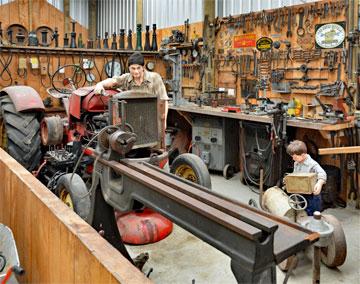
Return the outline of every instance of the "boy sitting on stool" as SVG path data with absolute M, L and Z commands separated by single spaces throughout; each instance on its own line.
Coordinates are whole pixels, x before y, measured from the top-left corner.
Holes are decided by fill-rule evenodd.
M 308 205 L 306 209 L 307 215 L 312 216 L 315 211 L 321 211 L 321 191 L 324 184 L 326 183 L 327 177 L 326 173 L 322 167 L 314 160 L 307 153 L 307 148 L 304 142 L 298 140 L 294 140 L 288 145 L 287 149 L 287 153 L 291 156 L 294 161 L 294 173 L 317 173 L 317 181 L 315 185 L 313 190 L 313 194 L 302 194 L 307 201 Z

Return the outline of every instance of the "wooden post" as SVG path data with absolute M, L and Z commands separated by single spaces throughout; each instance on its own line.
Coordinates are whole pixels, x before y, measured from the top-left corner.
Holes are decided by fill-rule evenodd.
M 215 86 L 215 71 L 214 64 L 215 42 L 215 27 L 214 23 L 215 15 L 215 0 L 203 0 L 204 14 L 203 38 L 204 42 L 204 49 L 208 58 L 207 65 L 205 69 L 205 73 L 202 84 L 202 91 L 210 90 L 210 88 Z
M 314 245 L 313 247 L 314 251 L 313 264 L 313 279 L 312 283 L 315 284 L 319 284 L 320 282 L 320 268 L 321 252 L 321 248 Z
M 64 0 L 63 4 L 64 6 L 64 29 L 65 33 L 68 33 L 68 37 L 71 31 L 70 20 L 70 0 Z
M 96 39 L 97 21 L 97 9 L 98 1 L 96 0 L 90 0 L 88 10 L 89 8 L 88 27 L 88 38 L 92 40 L 94 40 Z
M 31 0 L 29 0 L 28 7 L 28 14 L 29 24 L 28 22 L 29 26 L 29 31 L 33 31 L 34 30 L 32 18 L 33 16 L 33 8 L 32 10 L 33 5 L 33 1 Z
M 136 24 L 142 24 L 143 27 L 143 0 L 136 0 Z

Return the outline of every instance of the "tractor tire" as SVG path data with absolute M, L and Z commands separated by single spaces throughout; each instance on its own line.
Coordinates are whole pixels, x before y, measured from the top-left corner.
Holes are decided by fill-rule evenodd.
M 31 112 L 17 112 L 13 103 L 8 96 L 3 96 L 0 100 L 0 126 L 1 130 L 0 134 L 1 138 L 0 145 L 6 151 L 16 160 L 28 170 L 31 171 L 35 169 L 39 164 L 41 157 L 40 124 L 37 117 L 37 113 Z
M 340 266 L 344 263 L 346 258 L 347 252 L 347 247 L 345 235 L 341 224 L 334 216 L 325 214 L 321 216 L 330 224 L 334 227 L 334 231 L 330 238 L 330 242 L 328 246 L 324 248 L 321 248 L 321 259 L 324 264 L 328 267 L 332 268 Z
M 200 157 L 199 157 L 194 154 L 189 153 L 185 153 L 176 157 L 170 167 L 170 172 L 176 175 L 192 182 L 196 183 L 209 189 L 211 189 L 211 181 L 209 172 L 206 166 Z
M 55 192 L 62 202 L 66 204 L 69 207 L 83 219 L 88 222 L 90 213 L 91 206 L 91 202 L 89 193 L 87 188 L 84 182 L 80 176 L 74 173 L 72 180 L 71 179 L 72 174 L 65 174 L 59 178 Z

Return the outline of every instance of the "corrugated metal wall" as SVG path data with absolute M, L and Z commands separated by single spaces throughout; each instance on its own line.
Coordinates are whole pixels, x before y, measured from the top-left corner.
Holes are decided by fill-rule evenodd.
M 49 3 L 61 11 L 63 11 L 63 0 L 47 0 L 48 4 Z
M 190 23 L 195 22 L 199 22 L 203 20 L 203 0 L 143 0 L 143 8 L 144 24 L 147 25 L 157 24 L 157 28 L 164 28 L 172 26 L 180 25 L 184 24 L 184 21 L 189 18 Z
M 70 17 L 72 18 L 85 27 L 88 27 L 88 19 L 89 11 L 88 4 L 88 0 L 70 0 Z M 59 0 L 61 1 L 63 0 Z
M 0 0 L 0 5 L 6 4 L 13 1 L 15 0 Z
M 203 21 L 203 0 L 143 0 L 143 8 L 144 24 L 147 25 L 157 24 L 157 28 L 164 28 L 184 24 L 184 21 L 189 18 L 190 23 Z M 114 32 L 119 33 L 119 29 L 123 27 L 126 31 L 129 29 L 136 30 L 136 0 L 98 0 L 97 34 L 103 37 L 106 30 L 110 34 Z M 318 1 L 319 0 L 216 0 L 216 16 L 222 17 L 230 15 L 240 15 L 238 14 L 260 11 L 266 9 L 270 9 Z M 88 0 L 70 0 L 70 16 L 84 26 L 88 27 Z M 63 0 L 48 0 L 48 2 L 63 11 Z M 5 3 L 11 0 L 0 0 L 0 3 Z
M 198 22 L 203 21 L 203 0 L 143 0 L 143 7 L 144 23 L 148 25 L 151 24 L 156 23 L 159 28 L 164 28 L 183 24 L 186 19 L 189 18 L 190 22 Z M 258 11 L 300 4 L 318 1 L 316 0 L 238 0 L 216 0 L 216 16 L 222 17 L 230 15 L 236 15 L 253 11 Z
M 98 7 L 97 30 L 97 34 L 103 38 L 106 31 L 111 35 L 115 31 L 118 35 L 120 29 L 123 28 L 127 31 L 129 29 L 136 30 L 136 0 L 98 0 Z
M 237 15 L 245 13 L 254 12 L 269 9 L 273 9 L 285 6 L 297 5 L 306 3 L 320 1 L 318 0 L 241 0 L 243 1 L 235 0 L 216 0 L 217 8 L 217 15 L 220 17 L 224 17 L 230 15 Z
M 88 0 L 70 0 L 70 17 L 75 20 L 83 26 L 88 28 Z M 63 11 L 64 1 L 62 0 L 47 0 L 48 2 L 61 11 Z

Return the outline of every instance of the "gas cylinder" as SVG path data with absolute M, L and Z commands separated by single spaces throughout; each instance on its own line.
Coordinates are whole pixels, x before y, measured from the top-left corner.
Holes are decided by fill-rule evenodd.
M 143 210 L 132 211 L 128 213 L 122 214 L 120 212 L 116 211 L 115 215 L 118 228 L 121 236 L 124 243 L 131 244 L 135 244 L 139 245 L 158 242 L 168 236 L 172 231 L 173 227 L 173 223 L 169 220 L 158 213 L 148 208 L 144 208 Z
M 295 217 L 299 218 L 301 216 L 306 216 L 306 212 L 303 210 L 296 212 L 290 206 L 288 202 L 288 195 L 280 188 L 275 186 L 266 190 L 263 195 L 262 202 L 262 206 L 264 209 L 277 216 L 286 217 L 292 221 L 295 221 Z

